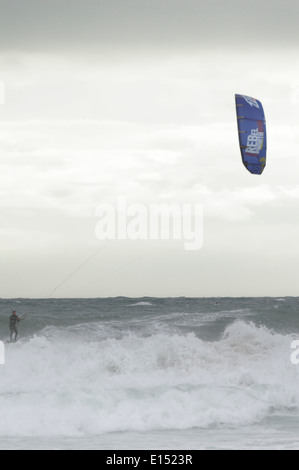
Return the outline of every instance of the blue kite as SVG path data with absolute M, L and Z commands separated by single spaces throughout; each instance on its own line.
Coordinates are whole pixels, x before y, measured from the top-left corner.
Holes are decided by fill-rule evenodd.
M 251 174 L 261 174 L 266 166 L 266 124 L 264 111 L 261 102 L 254 98 L 244 95 L 236 94 L 235 97 L 237 118 L 239 138 L 239 142 L 243 164 Z

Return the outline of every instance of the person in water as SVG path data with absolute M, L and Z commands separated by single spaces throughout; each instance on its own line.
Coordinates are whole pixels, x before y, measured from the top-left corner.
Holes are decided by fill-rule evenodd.
M 13 334 L 15 334 L 14 342 L 15 341 L 16 343 L 18 336 L 18 332 L 17 325 L 22 319 L 17 314 L 15 310 L 12 313 L 11 317 L 10 315 L 10 324 L 9 322 L 10 330 L 10 341 L 14 340 L 13 339 Z

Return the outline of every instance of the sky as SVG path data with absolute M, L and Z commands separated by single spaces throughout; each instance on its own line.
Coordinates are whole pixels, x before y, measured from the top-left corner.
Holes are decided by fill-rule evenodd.
M 0 0 L 0 255 L 0 298 L 189 296 L 193 297 L 224 296 L 297 296 L 299 261 L 299 186 L 298 131 L 299 91 L 298 32 L 299 2 L 290 0 L 243 1 L 235 0 Z M 120 201 L 127 201 L 127 227 L 135 221 L 135 231 L 142 226 L 134 208 L 149 216 L 152 205 L 202 207 L 202 243 L 197 250 L 185 250 L 184 239 L 134 238 L 99 239 L 97 230 L 103 208 L 108 207 L 118 216 Z M 239 149 L 234 98 L 235 92 L 261 99 L 266 114 L 268 146 L 267 165 L 262 175 L 251 175 L 243 166 Z

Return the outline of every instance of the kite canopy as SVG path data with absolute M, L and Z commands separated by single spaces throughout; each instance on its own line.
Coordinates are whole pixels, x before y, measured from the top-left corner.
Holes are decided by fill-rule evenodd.
M 239 141 L 242 158 L 243 163 L 249 172 L 253 174 L 261 174 L 265 168 L 266 162 L 266 126 L 265 117 L 262 105 L 260 101 L 248 96 L 236 94 L 235 97 L 237 118 L 239 137 Z

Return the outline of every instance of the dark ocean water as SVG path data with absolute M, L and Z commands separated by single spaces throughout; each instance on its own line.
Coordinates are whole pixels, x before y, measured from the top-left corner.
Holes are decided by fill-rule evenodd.
M 53 449 L 194 449 L 251 448 L 299 449 L 296 432 L 299 422 L 299 366 L 291 362 L 291 343 L 299 338 L 298 298 L 150 298 L 134 299 L 120 297 L 104 299 L 0 299 L 0 339 L 5 342 L 9 337 L 8 318 L 13 309 L 26 317 L 20 325 L 20 340 L 15 344 L 5 343 L 5 365 L 0 365 L 0 448 Z

